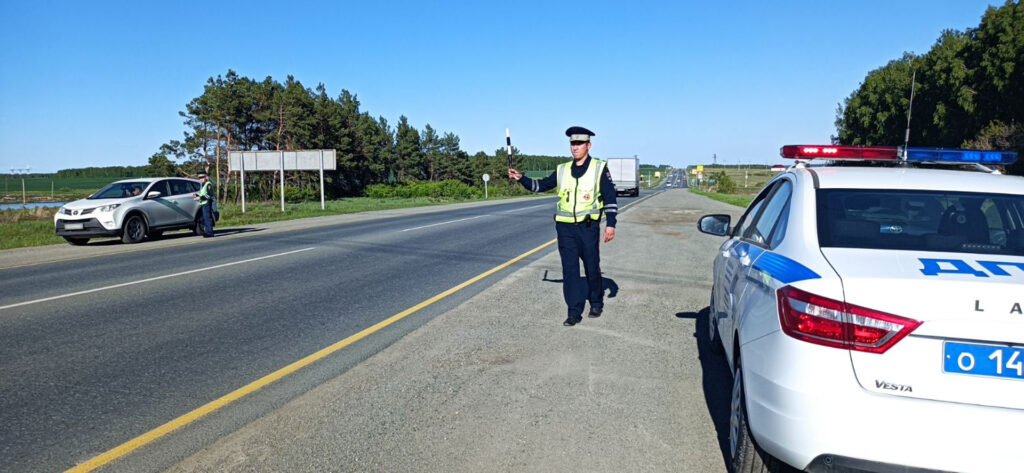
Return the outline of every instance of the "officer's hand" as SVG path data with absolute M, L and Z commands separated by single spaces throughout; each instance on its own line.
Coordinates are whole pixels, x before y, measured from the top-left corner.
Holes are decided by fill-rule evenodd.
M 607 243 L 611 241 L 614 238 L 615 234 L 615 227 L 606 227 L 605 229 L 605 233 L 604 242 Z
M 518 181 L 523 177 L 523 174 L 516 170 L 515 169 L 509 168 L 508 170 L 508 174 L 509 178 Z

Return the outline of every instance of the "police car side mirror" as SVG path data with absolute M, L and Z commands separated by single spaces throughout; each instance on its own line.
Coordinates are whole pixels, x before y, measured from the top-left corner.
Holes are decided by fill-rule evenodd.
M 700 218 L 697 225 L 700 232 L 720 236 L 724 236 L 729 234 L 730 228 L 731 216 L 724 214 L 712 214 L 710 215 L 706 215 Z
M 152 191 L 147 194 L 146 199 L 154 199 L 159 197 L 162 195 L 161 192 L 157 191 Z

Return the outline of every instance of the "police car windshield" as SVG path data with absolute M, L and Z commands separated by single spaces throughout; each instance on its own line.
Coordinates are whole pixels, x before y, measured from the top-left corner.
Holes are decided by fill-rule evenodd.
M 126 198 L 139 195 L 144 191 L 149 182 L 120 182 L 108 185 L 87 198 L 91 200 L 98 199 Z
M 994 254 L 1024 256 L 1024 196 L 1000 194 L 959 193 L 913 190 L 820 189 L 818 193 L 818 233 L 820 247 L 830 247 Z

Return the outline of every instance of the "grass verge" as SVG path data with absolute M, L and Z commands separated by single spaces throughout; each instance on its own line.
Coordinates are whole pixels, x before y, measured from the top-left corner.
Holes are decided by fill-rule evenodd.
M 722 202 L 744 208 L 748 206 L 755 196 L 753 195 L 730 194 L 706 192 L 690 188 L 690 192 L 700 195 Z

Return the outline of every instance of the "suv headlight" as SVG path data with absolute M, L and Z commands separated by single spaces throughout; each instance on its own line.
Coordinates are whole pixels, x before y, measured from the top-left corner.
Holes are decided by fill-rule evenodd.
M 99 212 L 110 212 L 117 208 L 122 204 L 119 203 L 117 204 L 112 204 L 104 206 L 98 207 L 97 210 Z

